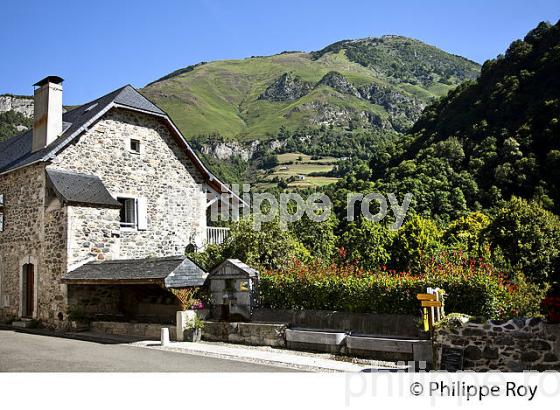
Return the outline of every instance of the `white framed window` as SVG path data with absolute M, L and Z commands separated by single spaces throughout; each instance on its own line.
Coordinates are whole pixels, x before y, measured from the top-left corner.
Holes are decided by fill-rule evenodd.
M 121 203 L 120 216 L 120 224 L 121 228 L 129 229 L 146 230 L 147 228 L 147 202 L 145 197 L 133 197 L 117 196 L 117 200 Z
M 141 142 L 139 139 L 131 138 L 130 138 L 129 143 L 129 150 L 131 153 L 138 154 L 138 155 L 141 154 Z

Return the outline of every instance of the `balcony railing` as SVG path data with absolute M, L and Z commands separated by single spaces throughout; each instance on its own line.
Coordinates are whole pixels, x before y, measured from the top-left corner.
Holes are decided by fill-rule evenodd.
M 228 236 L 229 234 L 229 228 L 221 227 L 207 227 L 207 244 L 219 244 L 223 243 Z

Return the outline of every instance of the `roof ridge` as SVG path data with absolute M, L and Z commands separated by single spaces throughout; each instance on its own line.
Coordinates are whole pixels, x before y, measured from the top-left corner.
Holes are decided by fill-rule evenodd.
M 189 259 L 185 256 L 178 255 L 174 256 L 154 257 L 137 258 L 119 259 L 115 259 L 100 261 L 92 261 L 88 263 L 94 264 L 98 264 L 102 263 L 107 264 L 111 264 L 126 263 L 142 261 L 146 262 L 151 261 L 159 261 L 180 260 Z
M 149 111 L 156 114 L 163 115 L 167 116 L 167 114 L 153 102 L 141 93 L 141 92 L 129 83 L 121 88 L 117 95 L 112 99 L 116 104 L 137 109 Z M 131 104 L 126 100 L 128 96 L 125 94 L 127 90 L 132 93 L 134 97 L 142 99 L 142 103 L 147 103 L 145 107 L 143 107 L 133 104 Z M 121 97 L 126 101 L 118 101 Z

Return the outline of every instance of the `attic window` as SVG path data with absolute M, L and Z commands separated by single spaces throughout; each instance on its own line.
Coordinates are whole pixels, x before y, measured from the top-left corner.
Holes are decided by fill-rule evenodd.
M 140 140 L 136 139 L 130 139 L 130 151 L 133 153 L 140 154 L 141 147 Z

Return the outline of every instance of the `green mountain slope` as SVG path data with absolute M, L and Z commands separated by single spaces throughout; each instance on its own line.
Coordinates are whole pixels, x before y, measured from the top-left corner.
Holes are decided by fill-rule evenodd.
M 480 66 L 461 57 L 451 55 L 419 41 L 399 36 L 386 36 L 374 38 L 338 42 L 317 52 L 287 52 L 271 56 L 203 63 L 176 71 L 146 86 L 141 92 L 168 112 L 187 137 L 215 133 L 241 141 L 271 137 L 282 127 L 293 130 L 305 127 L 317 127 L 325 126 L 336 129 L 384 129 L 401 132 L 409 128 L 432 99 L 444 95 L 463 80 L 477 78 Z
M 447 96 L 426 109 L 413 128 L 413 140 L 403 156 L 397 158 L 392 167 L 377 176 L 390 192 L 414 192 L 413 207 L 426 215 L 445 217 L 460 214 L 469 209 L 492 207 L 513 195 L 536 199 L 549 209 L 560 212 L 560 75 L 560 21 L 554 25 L 542 22 L 523 39 L 512 42 L 505 55 L 484 63 L 479 80 L 462 84 Z

